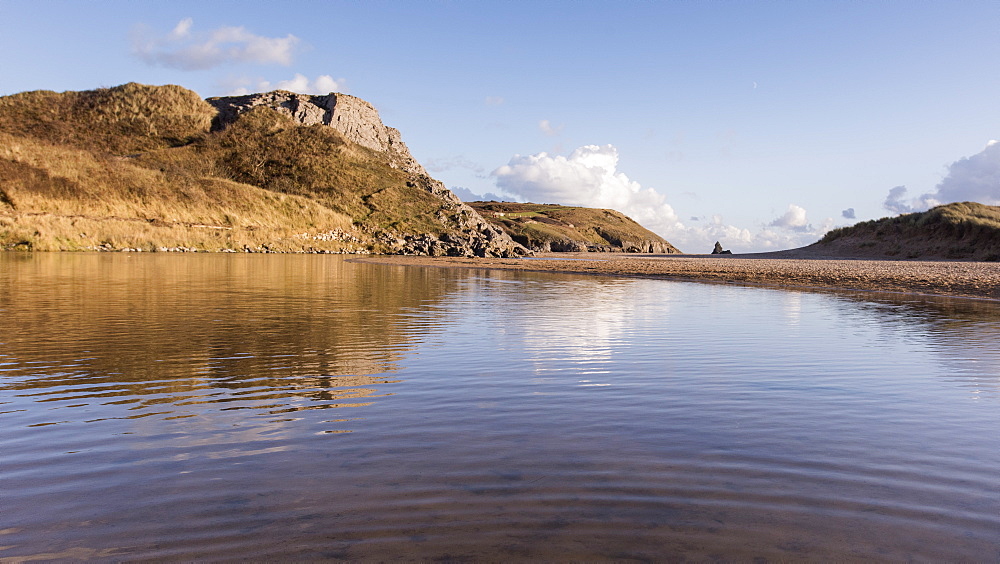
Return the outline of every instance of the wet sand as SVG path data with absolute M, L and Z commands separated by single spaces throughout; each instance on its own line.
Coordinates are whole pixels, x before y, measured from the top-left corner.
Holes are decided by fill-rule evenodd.
M 1000 300 L 1000 263 L 990 262 L 882 260 L 823 257 L 799 250 L 740 255 L 648 255 L 613 253 L 555 253 L 539 254 L 529 259 L 396 256 L 374 256 L 358 260 L 386 264 L 555 272 L 619 276 L 634 276 L 678 280 L 801 288 L 812 288 L 909 293 Z

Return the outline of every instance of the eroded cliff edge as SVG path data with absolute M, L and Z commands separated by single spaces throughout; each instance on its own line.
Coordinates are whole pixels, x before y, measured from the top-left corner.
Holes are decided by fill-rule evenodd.
M 433 178 L 413 159 L 396 129 L 386 127 L 371 104 L 349 95 L 306 96 L 282 91 L 202 101 L 195 93 L 177 86 L 127 85 L 80 92 L 27 92 L 0 98 L 0 247 L 45 250 L 189 250 L 216 251 L 358 252 L 507 257 L 529 252 L 486 221 Z

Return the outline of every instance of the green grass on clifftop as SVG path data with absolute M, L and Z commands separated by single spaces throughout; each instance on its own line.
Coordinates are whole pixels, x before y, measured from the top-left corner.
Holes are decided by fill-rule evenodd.
M 650 231 L 623 214 L 613 210 L 543 204 L 498 202 L 470 202 L 469 204 L 487 220 L 506 231 L 515 240 L 529 248 L 539 251 L 609 251 L 671 253 L 681 252 L 663 238 Z

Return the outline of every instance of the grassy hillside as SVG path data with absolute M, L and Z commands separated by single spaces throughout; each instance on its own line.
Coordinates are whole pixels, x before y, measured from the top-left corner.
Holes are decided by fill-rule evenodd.
M 954 259 L 988 261 L 1000 261 L 1000 207 L 967 202 L 942 205 L 923 212 L 906 214 L 895 217 L 869 221 L 831 231 L 822 240 L 806 248 L 813 250 L 839 255 L 923 259 Z
M 535 251 L 609 251 L 675 253 L 680 252 L 667 241 L 619 212 L 612 210 L 542 204 L 497 202 L 470 202 L 470 206 L 477 210 L 484 218 L 506 231 L 514 240 Z
M 91 151 L 121 155 L 159 148 L 184 145 L 208 131 L 216 111 L 195 93 L 176 85 L 152 86 L 131 83 L 115 87 L 78 92 L 31 91 L 0 98 L 0 131 L 21 137 L 27 137 L 63 146 L 67 145 Z
M 400 252 L 402 241 L 419 237 L 432 242 L 460 232 L 453 205 L 427 191 L 420 183 L 429 181 L 393 167 L 385 155 L 348 142 L 337 130 L 323 125 L 303 126 L 268 108 L 253 109 L 223 131 L 209 132 L 216 110 L 192 92 L 178 86 L 126 85 L 83 92 L 28 92 L 0 98 L 0 248 L 45 250 L 130 249 L 260 250 L 358 252 Z

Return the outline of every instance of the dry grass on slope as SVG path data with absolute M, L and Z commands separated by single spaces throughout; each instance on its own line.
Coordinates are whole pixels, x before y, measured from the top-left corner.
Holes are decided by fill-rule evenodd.
M 442 200 L 414 186 L 406 173 L 391 166 L 384 155 L 349 142 L 335 129 L 323 125 L 301 126 L 279 113 L 260 107 L 246 113 L 224 130 L 207 136 L 187 146 L 153 151 L 137 156 L 135 161 L 138 165 L 182 176 L 198 175 L 226 179 L 259 187 L 272 192 L 308 198 L 335 212 L 375 229 L 385 229 L 411 233 L 440 232 L 443 225 L 435 218 L 442 207 Z
M 869 221 L 831 231 L 820 241 L 804 249 L 846 256 L 883 257 L 914 259 L 945 259 L 987 261 L 1000 261 L 1000 207 L 985 205 L 973 202 L 962 202 L 938 206 L 927 211 Z
M 226 169 L 233 179 L 278 192 L 308 196 L 328 207 L 375 228 L 417 233 L 442 231 L 442 224 L 434 218 L 443 205 L 440 199 L 414 186 L 408 174 L 390 165 L 385 155 L 346 141 L 337 130 L 323 125 L 303 126 L 295 124 L 287 117 L 264 108 L 258 108 L 243 115 L 229 127 L 198 145 L 198 151 L 209 160 Z
M 351 230 L 351 219 L 304 197 L 277 193 L 224 179 L 172 173 L 141 167 L 124 158 L 100 157 L 78 149 L 60 147 L 0 134 L 0 221 L 0 246 L 45 250 L 77 250 L 103 246 L 150 249 L 163 246 L 219 250 L 223 248 L 259 247 L 265 241 L 288 238 L 303 232 L 320 233 Z M 227 247 L 223 234 L 237 235 Z M 319 248 L 335 251 L 343 246 L 330 244 Z
M 391 166 L 386 156 L 346 141 L 333 127 L 302 126 L 265 107 L 250 111 L 221 132 L 209 132 L 215 110 L 192 92 L 177 86 L 148 86 L 132 84 L 83 92 L 28 92 L 0 98 L 0 247 L 47 249 L 89 248 L 102 241 L 114 247 L 186 246 L 207 249 L 218 244 L 218 229 L 209 238 L 200 225 L 229 231 L 243 230 L 252 247 L 284 245 L 285 234 L 306 232 L 321 237 L 294 249 L 350 250 L 361 245 L 380 251 L 369 231 L 441 234 L 449 229 L 442 220 L 443 201 L 417 186 L 407 174 Z M 157 245 L 157 233 L 185 244 Z M 344 240 L 321 236 L 336 232 L 349 233 Z M 89 229 L 79 230 L 71 224 L 90 221 Z M 355 228 L 364 223 L 367 233 Z
M 0 130 L 19 136 L 28 137 L 60 145 L 69 145 L 89 150 L 121 155 L 189 143 L 209 130 L 215 110 L 194 92 L 175 85 L 155 86 L 129 83 L 121 86 L 78 92 L 31 91 L 0 98 Z
M 547 245 L 553 250 L 577 250 L 575 242 L 597 247 L 614 247 L 639 252 L 639 249 L 629 249 L 632 245 L 641 247 L 640 243 L 654 243 L 662 247 L 664 252 L 680 252 L 667 241 L 623 214 L 614 210 L 544 204 L 501 202 L 473 202 L 469 204 L 488 220 L 508 232 L 511 237 L 530 248 L 538 248 Z

